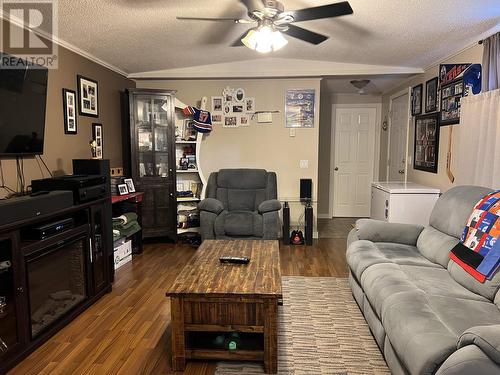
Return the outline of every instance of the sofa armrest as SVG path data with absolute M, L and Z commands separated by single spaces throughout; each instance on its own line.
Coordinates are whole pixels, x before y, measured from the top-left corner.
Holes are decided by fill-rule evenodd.
M 212 198 L 206 198 L 198 204 L 198 209 L 201 211 L 206 211 L 211 212 L 217 215 L 224 210 L 224 208 L 223 204 L 219 200 Z
M 281 208 L 281 204 L 278 200 L 274 199 L 270 200 L 267 200 L 262 202 L 258 207 L 258 212 L 261 214 L 274 211 L 279 211 Z
M 420 225 L 393 223 L 389 223 L 382 221 L 370 219 L 359 219 L 356 223 L 357 235 L 360 240 L 368 240 L 374 242 L 387 242 L 411 245 L 415 246 L 418 238 L 424 227 Z
M 500 374 L 500 365 L 499 365 L 488 357 L 482 350 L 475 345 L 468 345 L 453 352 L 441 365 L 435 374 L 438 375 L 467 375 L 474 374 L 489 375 Z
M 481 349 L 488 357 L 498 364 L 500 364 L 500 325 L 481 326 L 475 326 L 463 332 L 458 341 L 457 348 L 459 349 L 468 345 L 475 345 Z

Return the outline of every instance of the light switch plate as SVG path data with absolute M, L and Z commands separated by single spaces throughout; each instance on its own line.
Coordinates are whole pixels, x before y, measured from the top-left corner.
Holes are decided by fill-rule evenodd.
M 300 168 L 303 169 L 307 169 L 308 167 L 308 160 L 300 160 Z
M 291 137 L 295 137 L 296 133 L 295 135 L 295 129 L 291 128 L 290 128 L 289 132 L 289 136 Z

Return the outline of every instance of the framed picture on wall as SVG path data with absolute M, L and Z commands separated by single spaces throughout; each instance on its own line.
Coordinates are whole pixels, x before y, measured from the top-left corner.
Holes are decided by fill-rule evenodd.
M 438 79 L 439 78 L 435 77 L 426 82 L 425 101 L 425 112 L 427 113 L 429 112 L 433 112 L 437 110 L 437 106 L 438 100 L 437 98 L 438 94 Z
M 411 97 L 412 95 L 411 106 L 411 112 L 412 116 L 416 116 L 421 114 L 422 112 L 422 94 L 423 86 L 424 85 L 420 84 L 418 85 L 413 87 Z
M 102 124 L 94 123 L 92 125 L 92 131 L 93 139 L 95 143 L 95 149 L 93 157 L 97 158 L 98 159 L 102 159 L 103 157 L 103 129 Z
M 67 89 L 63 89 L 63 101 L 64 123 L 64 130 L 65 134 L 73 134 L 73 135 L 77 134 L 77 128 L 76 101 L 76 92 L 72 90 Z
M 95 117 L 99 117 L 98 89 L 98 82 L 89 78 L 83 77 L 85 76 L 77 75 L 77 80 L 79 103 L 79 114 L 84 116 Z
M 439 112 L 416 116 L 415 120 L 414 151 L 414 169 L 433 173 L 437 173 L 438 167 L 439 141 L 439 134 L 440 130 L 439 123 Z

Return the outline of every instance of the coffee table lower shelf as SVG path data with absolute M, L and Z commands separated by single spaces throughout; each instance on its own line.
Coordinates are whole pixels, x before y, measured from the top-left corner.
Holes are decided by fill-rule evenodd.
M 172 366 L 174 371 L 184 371 L 186 359 L 211 360 L 249 361 L 259 361 L 264 362 L 264 368 L 267 373 L 277 373 L 277 298 L 233 296 L 232 298 L 225 297 L 191 296 L 171 296 L 172 332 Z M 234 350 L 227 349 L 215 344 L 215 337 L 232 332 L 238 333 L 240 341 L 238 348 Z

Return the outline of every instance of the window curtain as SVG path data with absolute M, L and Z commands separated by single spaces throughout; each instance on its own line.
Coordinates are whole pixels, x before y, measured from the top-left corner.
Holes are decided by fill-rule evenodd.
M 458 137 L 458 145 L 456 155 L 457 163 L 456 168 L 456 182 L 460 185 L 477 185 L 500 190 L 500 89 L 462 98 L 461 105 L 460 124 L 456 126 Z
M 494 90 L 500 88 L 500 32 L 499 32 L 483 40 L 484 49 L 483 50 L 483 58 L 482 65 L 483 69 L 482 76 L 482 91 L 485 92 L 490 90 Z

